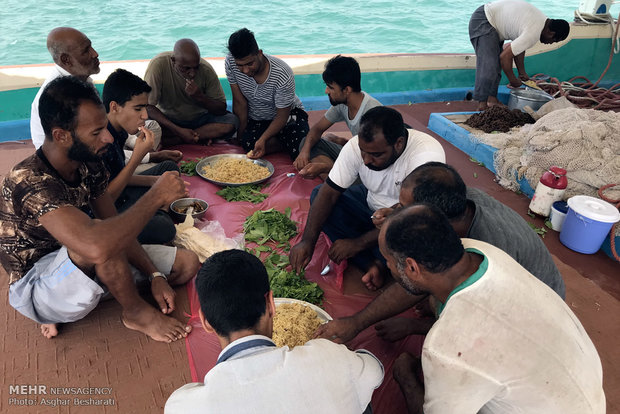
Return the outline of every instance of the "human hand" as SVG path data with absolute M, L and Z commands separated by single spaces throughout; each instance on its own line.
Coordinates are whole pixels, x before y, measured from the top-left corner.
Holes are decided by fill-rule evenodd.
M 308 152 L 304 151 L 300 151 L 300 152 L 296 159 L 294 160 L 293 165 L 298 171 L 302 170 L 310 161 L 310 155 Z
M 357 336 L 361 330 L 357 325 L 352 317 L 346 317 L 333 320 L 320 326 L 316 331 L 313 338 L 324 338 L 340 344 L 348 342 Z
M 152 152 L 150 156 L 150 160 L 154 162 L 161 162 L 166 160 L 170 160 L 177 163 L 182 159 L 183 155 L 182 151 L 174 150 L 162 150 L 160 151 Z
M 185 182 L 177 171 L 167 171 L 160 176 L 159 176 L 152 186 L 150 191 L 153 191 L 160 196 L 161 202 L 159 208 L 167 209 L 172 202 L 178 199 L 187 197 L 189 193 L 186 187 L 190 183 Z
M 380 229 L 387 218 L 390 215 L 394 212 L 394 208 L 381 208 L 374 212 L 372 216 L 371 217 L 373 223 L 377 229 Z
M 248 154 L 248 157 L 253 159 L 257 159 L 262 157 L 265 153 L 265 142 L 261 139 L 259 139 L 259 140 L 255 142 L 254 147 L 250 154 Z
M 193 79 L 186 79 L 185 90 L 185 91 L 190 97 L 194 98 L 198 97 L 202 95 L 202 92 L 198 86 L 194 81 Z
M 310 261 L 314 248 L 310 243 L 303 240 L 291 248 L 289 255 L 289 259 L 292 267 L 294 271 L 298 273 L 306 267 Z
M 523 82 L 525 82 L 531 79 L 530 78 L 527 74 L 528 73 L 519 73 L 519 79 Z
M 175 309 L 174 300 L 177 293 L 173 290 L 165 279 L 161 277 L 154 277 L 151 283 L 151 290 L 152 294 L 160 309 L 164 314 L 169 314 Z
M 509 89 L 510 88 L 518 88 L 522 86 L 523 84 L 519 79 L 515 78 L 515 80 L 510 81 L 509 85 L 507 85 Z
M 334 241 L 331 247 L 328 252 L 328 255 L 331 260 L 338 264 L 343 260 L 354 256 L 361 251 L 359 246 L 359 242 L 357 242 L 353 239 L 341 239 Z
M 181 139 L 184 143 L 190 144 L 194 144 L 198 142 L 200 137 L 198 133 L 191 129 L 185 128 L 180 128 L 177 132 L 177 134 Z
M 145 127 L 141 126 L 137 135 L 133 151 L 141 160 L 148 153 L 153 150 L 154 144 L 154 135 L 152 131 Z

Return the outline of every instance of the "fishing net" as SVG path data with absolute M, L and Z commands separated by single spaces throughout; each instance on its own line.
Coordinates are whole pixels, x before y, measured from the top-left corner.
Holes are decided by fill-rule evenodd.
M 513 129 L 507 133 L 479 134 L 473 138 L 499 149 L 494 156 L 494 165 L 501 185 L 515 191 L 519 189 L 518 179 L 525 177 L 531 186 L 535 188 L 542 174 L 550 167 L 555 165 L 567 170 L 568 186 L 564 195 L 565 199 L 575 195 L 587 195 L 597 197 L 597 189 L 608 184 L 620 183 L 620 113 L 570 107 L 552 111 L 541 117 L 536 123 Z M 620 190 L 609 189 L 609 197 L 616 199 L 620 198 Z

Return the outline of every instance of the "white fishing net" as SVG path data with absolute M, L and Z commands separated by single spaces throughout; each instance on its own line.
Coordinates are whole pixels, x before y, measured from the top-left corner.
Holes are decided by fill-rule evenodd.
M 525 177 L 534 189 L 542 174 L 552 166 L 558 166 L 567 170 L 568 185 L 563 199 L 576 195 L 586 195 L 598 197 L 597 192 L 600 187 L 609 184 L 620 184 L 620 113 L 570 107 L 552 111 L 541 117 L 536 123 L 514 128 L 507 133 L 475 134 L 474 139 L 499 149 L 494 156 L 494 164 L 500 185 L 515 191 L 519 189 L 518 179 Z M 620 185 L 605 191 L 606 197 L 616 200 L 620 199 Z

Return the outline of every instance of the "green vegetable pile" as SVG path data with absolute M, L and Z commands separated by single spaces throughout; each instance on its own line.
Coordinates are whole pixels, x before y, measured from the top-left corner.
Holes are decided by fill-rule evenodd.
M 255 204 L 259 203 L 265 200 L 269 195 L 260 191 L 263 187 L 259 185 L 253 184 L 248 184 L 234 187 L 227 187 L 215 193 L 225 199 L 229 202 L 234 201 L 248 201 Z
M 323 292 L 317 284 L 310 282 L 303 277 L 303 272 L 299 275 L 292 271 L 287 269 L 290 264 L 288 254 L 279 254 L 275 249 L 281 249 L 286 253 L 290 252 L 290 245 L 289 240 L 297 234 L 296 222 L 290 221 L 291 209 L 287 208 L 284 214 L 274 209 L 262 211 L 257 211 L 251 216 L 247 218 L 244 227 L 246 242 L 253 242 L 258 245 L 253 249 L 247 248 L 245 249 L 260 259 L 263 252 L 268 254 L 262 259 L 268 274 L 271 288 L 275 297 L 291 298 L 306 301 L 318 305 L 322 303 Z
M 197 158 L 193 160 L 184 160 L 179 163 L 179 167 L 182 173 L 189 176 L 193 176 L 197 174 L 196 171 L 196 165 L 204 158 Z
M 288 240 L 297 234 L 297 228 L 296 223 L 290 220 L 291 212 L 291 208 L 286 208 L 285 213 L 282 213 L 273 208 L 262 211 L 260 210 L 255 212 L 246 219 L 243 227 L 246 241 L 253 242 L 262 245 L 270 240 L 279 244 L 275 247 L 290 247 Z

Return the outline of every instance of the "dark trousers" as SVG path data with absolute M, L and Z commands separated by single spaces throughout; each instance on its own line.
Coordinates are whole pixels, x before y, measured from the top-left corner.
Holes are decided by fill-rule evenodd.
M 138 241 L 142 244 L 166 244 L 173 240 L 176 233 L 173 221 L 166 211 L 158 210 L 153 217 L 152 217 L 138 236 Z M 115 205 L 120 214 L 135 204 L 139 198 L 143 196 L 151 187 L 133 186 L 127 186 L 120 195 L 116 201 Z M 179 171 L 178 167 L 174 162 L 167 160 L 151 168 L 144 171 L 139 175 L 160 175 L 167 171 Z
M 295 159 L 299 153 L 299 145 L 302 139 L 306 136 L 309 131 L 308 116 L 304 109 L 296 108 L 291 110 L 288 123 L 275 136 L 285 149 L 292 159 Z M 255 144 L 272 122 L 272 120 L 257 120 L 249 119 L 241 141 L 244 151 L 248 151 L 253 150 Z
M 473 97 L 476 101 L 482 102 L 486 102 L 490 95 L 496 98 L 501 77 L 501 66 L 499 57 L 502 51 L 503 41 L 500 42 L 498 32 L 491 25 L 488 21 L 484 12 L 484 6 L 480 6 L 473 14 L 469 23 L 469 32 L 470 40 L 474 48 L 476 56 L 476 64 L 475 85 Z
M 374 211 L 369 208 L 366 199 L 368 191 L 364 185 L 355 185 L 344 191 L 333 208 L 328 218 L 324 224 L 322 230 L 329 238 L 333 242 L 339 239 L 351 239 L 359 237 L 375 228 L 371 218 Z M 378 245 L 370 249 L 365 250 L 349 260 L 349 263 L 352 263 L 363 271 L 367 270 L 376 258 L 385 264 L 385 260 L 381 254 Z M 313 189 L 310 200 L 312 204 L 321 186 L 321 184 Z

